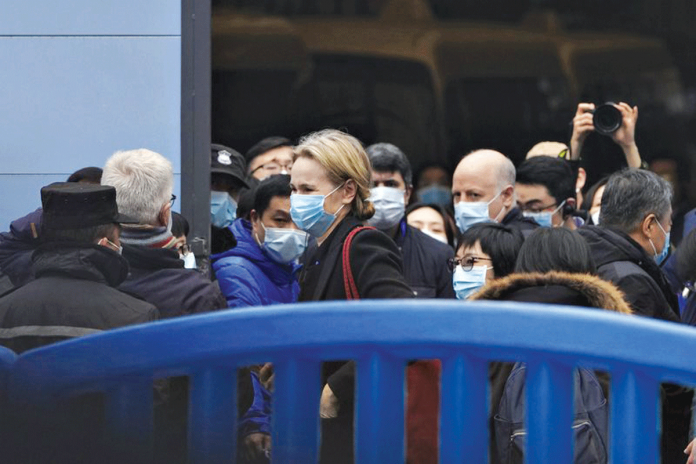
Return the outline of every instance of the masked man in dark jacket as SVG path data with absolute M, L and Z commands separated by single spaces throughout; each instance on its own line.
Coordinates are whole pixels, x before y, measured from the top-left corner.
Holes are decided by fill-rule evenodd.
M 669 253 L 672 209 L 672 189 L 668 182 L 651 172 L 643 170 L 627 169 L 611 175 L 602 197 L 600 226 L 587 226 L 579 230 L 590 246 L 600 277 L 613 283 L 622 291 L 635 314 L 673 322 L 680 322 L 678 303 L 660 267 Z M 665 384 L 663 388 L 664 402 L 662 409 L 662 462 L 684 462 L 681 452 L 687 444 L 688 439 L 691 393 L 673 385 Z
M 173 171 L 171 163 L 161 155 L 149 150 L 142 149 L 115 153 L 106 163 L 101 184 L 115 187 L 119 210 L 137 220 L 138 224 L 124 226 L 121 237 L 124 248 L 123 254 L 130 264 L 131 272 L 120 288 L 125 291 L 134 294 L 155 305 L 160 311 L 162 318 L 166 318 L 214 310 L 226 307 L 226 302 L 217 285 L 196 271 L 184 268 L 184 263 L 175 247 L 177 241 L 171 232 L 171 215 L 173 179 Z
M 366 150 L 372 166 L 372 186 L 370 199 L 375 207 L 375 215 L 367 222 L 390 236 L 398 246 L 402 256 L 404 276 L 417 298 L 455 298 L 452 283 L 452 278 L 446 264 L 454 255 L 454 250 L 449 246 L 407 224 L 405 217 L 405 207 L 409 200 L 412 192 L 412 173 L 410 164 L 404 153 L 396 146 L 386 143 L 370 145 Z
M 111 187 L 72 183 L 58 183 L 42 188 L 43 219 L 41 233 L 42 243 L 32 257 L 36 280 L 0 298 L 0 326 L 5 329 L 0 336 L 0 343 L 18 352 L 66 339 L 128 325 L 148 322 L 158 318 L 158 310 L 152 305 L 121 292 L 115 288 L 124 281 L 128 272 L 128 264 L 120 254 L 119 222 L 134 222 L 117 211 L 115 190 Z

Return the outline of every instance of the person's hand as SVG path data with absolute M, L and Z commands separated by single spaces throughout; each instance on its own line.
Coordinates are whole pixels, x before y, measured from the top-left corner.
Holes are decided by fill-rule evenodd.
M 613 105 L 622 113 L 622 124 L 620 128 L 612 134 L 612 140 L 621 147 L 625 155 L 628 166 L 632 168 L 638 168 L 642 165 L 639 151 L 635 141 L 635 129 L 638 117 L 638 106 L 633 107 L 623 102 Z
M 334 418 L 337 417 L 339 408 L 339 401 L 327 383 L 322 392 L 320 404 L 320 417 L 324 419 Z
M 260 459 L 269 457 L 271 448 L 271 439 L 270 435 L 263 433 L 254 433 L 247 435 L 244 439 L 244 453 L 245 459 L 249 462 L 264 462 Z
M 683 452 L 689 456 L 687 462 L 687 464 L 694 464 L 696 461 L 696 438 L 689 443 L 689 444 Z
M 638 107 L 632 107 L 626 103 L 622 102 L 614 105 L 622 114 L 622 123 L 619 129 L 612 134 L 611 137 L 614 141 L 624 149 L 628 148 L 635 144 L 635 129 L 638 117 Z
M 580 158 L 581 150 L 588 135 L 594 131 L 593 116 L 595 105 L 591 103 L 580 103 L 578 106 L 575 117 L 573 119 L 573 131 L 570 144 L 571 154 L 571 159 L 576 160 Z
M 272 363 L 265 363 L 260 369 L 258 374 L 260 380 L 262 384 L 269 392 L 273 392 L 274 386 L 274 372 Z

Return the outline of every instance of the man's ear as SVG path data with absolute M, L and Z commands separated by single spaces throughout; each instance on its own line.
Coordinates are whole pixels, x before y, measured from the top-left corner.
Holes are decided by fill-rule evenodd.
M 254 209 L 252 209 L 250 213 L 250 220 L 253 224 L 254 223 L 259 219 L 259 216 L 256 210 Z
M 342 190 L 342 197 L 341 202 L 344 204 L 351 204 L 357 194 L 357 185 L 353 179 L 348 179 L 345 183 Z
M 652 239 L 654 233 L 655 223 L 657 221 L 657 217 L 653 214 L 649 214 L 649 215 L 645 217 L 641 224 L 641 231 L 644 236 L 648 239 Z
M 503 205 L 509 210 L 515 206 L 513 204 L 515 199 L 514 190 L 514 185 L 509 185 L 502 190 L 500 195 L 502 200 Z
M 158 215 L 157 219 L 160 226 L 162 226 L 167 227 L 170 219 L 171 217 L 171 207 L 169 203 L 167 203 L 167 204 L 163 206 Z
M 407 185 L 405 189 L 405 196 L 404 194 L 405 200 L 405 205 L 409 205 L 410 200 L 413 190 L 413 186 L 411 185 Z

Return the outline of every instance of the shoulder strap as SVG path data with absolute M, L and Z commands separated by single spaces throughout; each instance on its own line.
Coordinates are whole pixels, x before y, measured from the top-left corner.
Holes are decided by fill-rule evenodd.
M 355 228 L 349 233 L 344 242 L 342 252 L 342 261 L 344 280 L 345 293 L 348 300 L 359 300 L 360 298 L 357 287 L 355 283 L 350 263 L 350 247 L 353 239 L 360 231 L 374 229 L 374 227 L 366 226 L 361 226 Z

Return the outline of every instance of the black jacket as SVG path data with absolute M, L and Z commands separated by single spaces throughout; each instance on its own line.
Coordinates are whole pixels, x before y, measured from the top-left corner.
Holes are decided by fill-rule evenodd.
M 680 322 L 678 303 L 663 273 L 652 257 L 647 254 L 640 245 L 623 232 L 595 226 L 586 226 L 577 230 L 585 238 L 591 249 L 592 255 L 598 268 L 598 275 L 606 280 L 613 282 L 624 294 L 634 313 L 641 315 L 674 322 Z
M 626 314 L 630 314 L 631 310 L 616 287 L 600 278 L 585 274 L 573 274 L 561 272 L 553 272 L 545 274 L 515 274 L 489 283 L 472 296 L 472 300 L 495 300 L 566 305 L 599 308 Z M 489 364 L 490 398 L 490 411 L 489 422 L 491 463 L 503 462 L 498 454 L 498 446 L 496 446 L 495 422 L 494 418 L 498 410 L 508 378 L 514 367 L 514 363 L 506 362 L 493 362 Z M 605 396 L 609 398 L 609 380 L 606 374 L 597 374 Z
M 379 230 L 365 230 L 358 233 L 352 241 L 350 252 L 350 264 L 360 299 L 391 298 L 413 298 L 414 294 L 405 281 L 400 253 L 393 240 Z M 300 294 L 299 301 L 312 301 L 345 300 L 344 277 L 342 265 L 342 250 L 344 241 L 352 229 L 363 224 L 350 214 L 334 230 L 320 247 L 314 244 L 306 251 L 303 270 L 300 276 Z M 339 417 L 335 419 L 322 420 L 322 440 L 320 463 L 340 464 L 353 462 L 353 418 L 354 364 L 340 361 L 323 363 L 323 381 L 328 384 L 340 402 Z
M 394 240 L 401 252 L 403 263 L 403 273 L 406 281 L 413 290 L 416 298 L 455 298 L 451 273 L 447 267 L 447 261 L 454 256 L 454 250 L 448 245 L 430 237 L 413 227 L 409 226 L 402 219 Z
M 211 311 L 227 307 L 226 301 L 217 284 L 211 281 L 195 270 L 185 269 L 183 260 L 179 259 L 178 252 L 172 249 L 150 248 L 140 246 L 124 245 L 123 254 L 130 266 L 130 271 L 125 281 L 119 286 L 120 290 L 135 295 L 156 306 L 159 310 L 162 318 L 167 318 Z
M 19 352 L 58 341 L 99 331 L 156 320 L 159 313 L 154 306 L 124 293 L 115 288 L 127 275 L 128 263 L 117 253 L 102 246 L 67 243 L 52 243 L 41 246 L 33 255 L 33 262 L 36 279 L 0 298 L 0 325 L 3 329 L 0 336 L 0 344 Z
M 505 216 L 501 222 L 502 224 L 512 228 L 518 229 L 522 233 L 525 238 L 535 230 L 540 227 L 538 223 L 531 218 L 525 217 L 520 209 L 515 207 Z
M 13 286 L 19 287 L 34 279 L 34 272 L 32 264 L 32 255 L 40 243 L 38 239 L 38 233 L 40 229 L 42 220 L 42 209 L 40 208 L 19 219 L 15 219 L 11 224 L 9 231 L 0 233 L 0 269 L 12 282 Z

